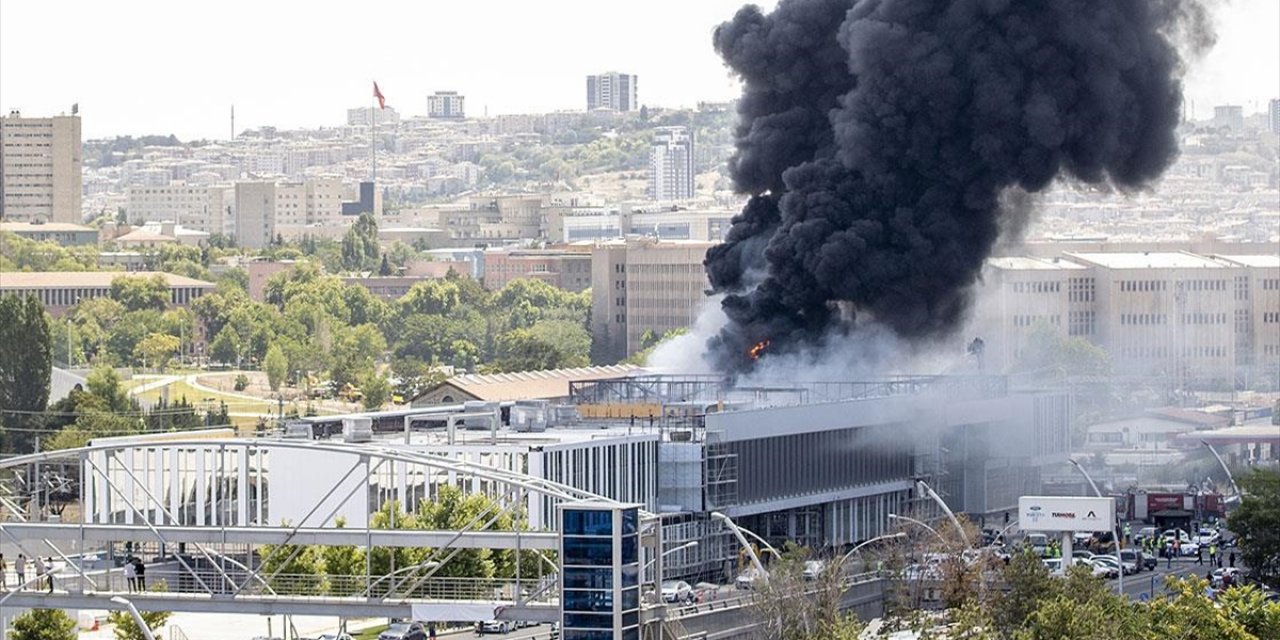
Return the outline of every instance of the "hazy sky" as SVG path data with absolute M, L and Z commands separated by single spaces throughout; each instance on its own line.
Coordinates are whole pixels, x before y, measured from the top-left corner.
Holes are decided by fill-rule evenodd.
M 710 46 L 712 29 L 741 6 L 741 0 L 651 0 L 626 3 L 596 0 L 488 0 L 387 2 L 300 2 L 224 0 L 203 3 L 141 0 L 3 0 L 0 4 L 0 110 L 20 109 L 28 115 L 54 115 L 80 103 L 85 139 L 121 134 L 173 133 L 184 139 L 228 136 L 230 106 L 235 103 L 238 131 L 267 124 L 285 128 L 343 124 L 347 107 L 369 105 L 372 80 L 377 79 L 390 104 L 409 116 L 426 112 L 426 95 L 436 90 L 457 90 L 467 96 L 467 112 L 474 115 L 580 109 L 585 106 L 585 74 L 613 69 L 638 74 L 641 103 L 674 107 L 733 97 L 738 90 Z M 1280 0 L 1236 0 L 1218 8 L 1219 44 L 1188 76 L 1188 97 L 1203 118 L 1216 103 L 1243 104 L 1247 113 L 1265 109 L 1267 100 L 1280 94 Z

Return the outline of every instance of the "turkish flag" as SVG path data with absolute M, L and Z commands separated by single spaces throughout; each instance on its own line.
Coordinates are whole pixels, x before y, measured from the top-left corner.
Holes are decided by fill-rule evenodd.
M 385 109 L 385 98 L 380 91 L 376 81 L 373 84 L 373 96 L 377 99 L 380 109 Z

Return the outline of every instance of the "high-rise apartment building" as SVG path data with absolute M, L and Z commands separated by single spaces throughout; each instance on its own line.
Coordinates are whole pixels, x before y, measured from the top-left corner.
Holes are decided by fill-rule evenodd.
M 650 153 L 648 195 L 650 199 L 663 201 L 672 200 L 686 200 L 694 197 L 695 183 L 695 159 L 694 138 L 690 130 L 683 126 L 671 126 L 655 128 Z
M 438 91 L 428 97 L 428 114 L 429 118 L 446 119 L 465 119 L 465 96 L 459 94 L 455 91 Z
M 23 117 L 19 112 L 13 111 L 6 117 L 0 118 L 0 219 L 13 222 L 56 222 L 81 223 L 82 172 L 81 121 L 77 115 L 42 118 Z
M 350 203 L 356 195 L 352 187 L 336 178 L 317 178 L 299 182 L 240 182 L 235 185 L 235 235 L 238 246 L 251 249 L 262 249 L 278 236 L 287 239 L 296 239 L 304 236 L 321 237 L 339 237 L 357 216 L 343 214 L 344 203 Z
M 638 76 L 613 72 L 607 72 L 600 74 L 587 76 L 587 111 L 593 111 L 599 109 L 605 109 L 617 111 L 634 111 L 639 109 L 637 93 Z
M 1221 128 L 1226 128 L 1232 131 L 1242 131 L 1244 127 L 1243 107 L 1238 105 L 1220 105 L 1214 107 L 1214 111 L 1213 126 Z
M 1268 119 L 1269 129 L 1273 134 L 1280 135 L 1280 99 L 1273 99 L 1269 100 Z

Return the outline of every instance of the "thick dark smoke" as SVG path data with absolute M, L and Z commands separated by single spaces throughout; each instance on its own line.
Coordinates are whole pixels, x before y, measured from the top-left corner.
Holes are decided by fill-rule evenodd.
M 971 287 L 1002 229 L 1019 229 L 1029 195 L 1045 189 L 1059 175 L 1127 190 L 1146 186 L 1174 161 L 1181 100 L 1181 62 L 1174 38 L 1202 46 L 1209 41 L 1202 8 L 1190 0 L 783 0 L 770 15 L 748 5 L 715 31 L 715 48 L 744 82 L 731 173 L 738 190 L 751 196 L 724 244 L 708 252 L 706 265 L 713 288 L 722 293 L 729 324 L 712 343 L 713 356 L 720 368 L 738 373 L 753 367 L 752 346 L 768 341 L 764 354 L 811 350 L 877 322 L 909 342 L 943 336 L 957 329 L 968 306 Z

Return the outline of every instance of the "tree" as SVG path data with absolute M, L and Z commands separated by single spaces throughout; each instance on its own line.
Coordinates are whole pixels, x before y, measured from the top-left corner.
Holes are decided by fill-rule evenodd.
M 341 249 L 342 266 L 349 270 L 370 270 L 378 266 L 379 248 L 376 219 L 370 214 L 366 212 L 361 215 L 343 237 Z
M 117 640 L 146 640 L 147 637 L 139 627 L 129 611 L 116 609 L 108 612 L 108 622 L 114 626 L 113 633 Z M 141 611 L 140 615 L 147 627 L 154 633 L 163 627 L 172 616 L 172 612 L 164 611 Z M 162 592 L 167 590 L 167 586 L 164 581 L 159 581 L 148 587 L 148 591 Z
M 133 351 L 133 357 L 143 362 L 144 367 L 153 367 L 160 370 L 164 370 L 171 359 L 180 349 L 180 339 L 174 336 L 160 333 L 151 333 L 137 343 Z
M 390 399 L 391 391 L 391 385 L 387 378 L 383 375 L 372 372 L 365 376 L 360 386 L 363 404 L 366 409 L 379 409 Z
M 1243 495 L 1240 505 L 1228 517 L 1228 528 L 1239 536 L 1238 542 L 1243 562 L 1263 580 L 1274 586 L 1280 586 L 1280 471 L 1256 468 L 1237 481 Z
M 104 405 L 103 410 L 110 412 L 123 412 L 133 408 L 127 392 L 121 385 L 119 376 L 113 368 L 103 365 L 99 365 L 90 372 L 86 382 L 88 393 L 101 400 Z
M 40 417 L 31 412 L 43 412 L 48 405 L 50 380 L 52 373 L 52 334 L 48 316 L 35 296 L 0 296 L 0 411 L 0 425 L 13 430 L 6 433 L 6 449 L 16 452 L 26 452 L 31 450 L 33 439 L 30 431 L 18 431 L 40 427 Z
M 75 640 L 78 636 L 76 621 L 60 609 L 33 609 L 15 618 L 10 624 L 10 640 Z
M 353 545 L 325 546 L 320 548 L 319 553 L 324 572 L 327 577 L 326 589 L 329 594 L 341 596 L 357 595 L 363 590 L 357 578 L 363 577 L 366 567 L 365 554 L 363 550 Z M 346 523 L 345 518 L 339 517 L 335 521 L 336 528 L 344 528 Z
M 388 255 L 384 254 L 382 257 L 381 263 L 378 270 L 378 275 L 384 277 L 393 275 L 393 271 Z
M 282 383 L 288 374 L 288 361 L 283 352 L 279 344 L 272 344 L 268 349 L 263 361 L 263 368 L 267 376 L 269 386 L 273 392 L 278 392 Z
M 170 300 L 170 292 L 168 284 L 163 276 L 158 274 L 150 277 L 138 276 L 118 276 L 112 282 L 109 295 L 114 300 L 122 304 L 127 311 L 136 311 L 148 309 L 163 310 L 168 304 Z
M 488 366 L 492 372 L 512 372 L 555 369 L 561 367 L 566 357 L 554 346 L 542 340 L 529 329 L 516 329 L 499 335 L 496 341 L 495 360 Z

